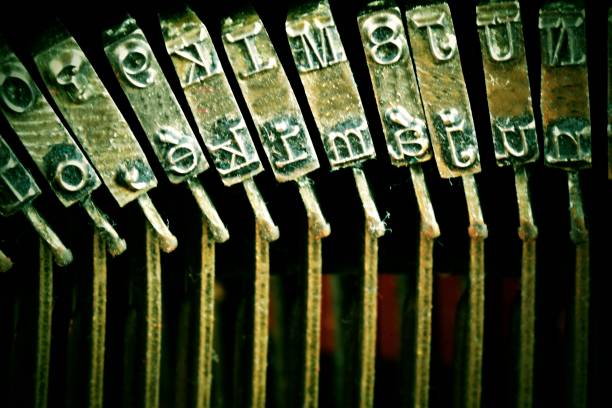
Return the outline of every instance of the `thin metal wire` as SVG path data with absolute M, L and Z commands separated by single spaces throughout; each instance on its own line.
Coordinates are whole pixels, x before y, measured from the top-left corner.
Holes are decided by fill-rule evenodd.
M 473 175 L 464 175 L 462 177 L 470 221 L 469 231 L 470 239 L 470 248 L 468 318 L 466 345 L 466 361 L 464 397 L 464 407 L 476 408 L 480 407 L 482 380 L 482 366 L 484 323 L 485 275 L 484 260 L 484 242 L 488 234 L 487 227 L 483 219 L 476 183 Z
M 517 407 L 530 408 L 533 404 L 533 378 L 535 331 L 536 262 L 536 242 L 538 231 L 534 223 L 529 195 L 527 169 L 523 166 L 516 166 L 515 171 L 515 181 L 520 223 L 518 234 L 522 242 L 520 313 L 520 330 L 518 364 L 518 386 Z
M 279 230 L 272 219 L 264 200 L 255 182 L 251 177 L 242 183 L 250 203 L 255 215 L 256 221 L 260 226 L 261 233 L 263 238 L 270 242 L 277 240 L 280 234 Z
M 138 197 L 137 201 L 150 224 L 154 229 L 160 243 L 161 250 L 167 253 L 174 251 L 178 245 L 178 240 L 171 232 L 152 202 L 148 194 L 144 193 Z
M 215 287 L 215 244 L 216 240 L 213 236 L 212 230 L 208 226 L 207 220 L 203 218 L 202 223 L 201 254 L 201 270 L 199 280 L 199 300 L 198 323 L 197 373 L 196 384 L 196 407 L 201 408 L 210 406 L 211 402 L 212 382 L 213 375 L 212 368 L 212 361 L 214 353 Z
M 422 169 L 421 165 L 412 165 L 410 171 L 421 216 L 421 225 L 419 241 L 419 259 L 417 281 L 416 317 L 415 321 L 416 325 L 414 332 L 415 339 L 414 360 L 414 367 L 413 403 L 415 407 L 429 407 L 430 362 L 431 358 L 431 334 L 433 295 L 433 255 L 434 241 L 440 234 Z
M 266 399 L 266 381 L 267 365 L 268 343 L 268 331 L 270 263 L 269 262 L 269 231 L 266 225 L 256 222 L 255 227 L 255 268 L 253 320 L 253 341 L 251 397 L 249 407 L 265 407 Z
M 107 289 L 107 268 L 105 242 L 100 232 L 96 231 L 93 235 L 93 266 L 92 289 L 91 343 L 91 360 L 89 390 L 89 407 L 103 407 L 104 383 L 104 368 L 106 321 Z
M 314 191 L 312 187 L 312 182 L 308 177 L 304 176 L 296 180 L 299 190 L 300 195 L 304 204 L 307 214 L 309 222 L 309 230 L 313 231 L 316 238 L 323 238 L 329 236 L 331 232 L 330 224 L 327 222 L 322 212 Z
M 108 247 L 109 253 L 113 256 L 119 255 L 127 249 L 127 245 L 124 239 L 122 239 L 108 220 L 105 214 L 101 212 L 93 202 L 89 196 L 79 203 L 85 209 L 95 226 L 102 235 Z
M 568 183 L 571 227 L 570 236 L 576 247 L 573 316 L 573 349 L 572 384 L 571 391 L 573 407 L 587 407 L 588 393 L 588 353 L 589 331 L 590 264 L 589 247 L 589 235 L 586 224 L 582 201 L 579 175 L 578 171 L 569 171 L 568 176 Z
M 35 401 L 34 406 L 37 408 L 46 408 L 48 395 L 48 378 L 49 374 L 52 319 L 53 295 L 53 251 L 48 245 L 46 241 L 41 237 L 39 245 L 39 289 L 36 352 L 35 383 Z
M 160 241 L 159 237 L 153 227 L 150 223 L 146 223 L 146 311 L 144 379 L 144 404 L 145 408 L 157 408 L 159 404 L 160 378 L 161 344 L 162 340 L 162 309 L 161 286 Z
M 221 219 L 216 209 L 200 181 L 196 178 L 192 178 L 188 180 L 188 185 L 203 215 L 206 219 L 206 225 L 210 230 L 212 237 L 215 241 L 220 243 L 225 242 L 229 239 L 229 232 Z
M 32 205 L 27 205 L 22 210 L 26 217 L 42 239 L 45 241 L 50 248 L 56 263 L 60 266 L 65 266 L 71 263 L 73 259 L 72 251 L 65 247 L 61 240 Z

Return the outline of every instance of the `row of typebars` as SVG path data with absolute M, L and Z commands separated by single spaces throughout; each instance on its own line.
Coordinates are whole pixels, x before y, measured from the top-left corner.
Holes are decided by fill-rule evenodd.
M 485 307 L 485 241 L 488 235 L 475 177 L 482 171 L 478 143 L 450 7 L 444 2 L 416 2 L 401 7 L 390 1 L 364 2 L 356 21 L 364 56 L 370 83 L 358 87 L 329 3 L 322 0 L 290 7 L 284 27 L 285 43 L 266 31 L 283 32 L 281 27 L 268 27 L 254 8 L 243 6 L 222 19 L 219 38 L 212 38 L 199 16 L 187 7 L 160 15 L 157 33 L 144 32 L 131 16 L 102 32 L 103 52 L 115 78 L 101 78 L 74 36 L 59 22 L 48 25 L 28 49 L 16 49 L 0 38 L 0 109 L 12 130 L 0 138 L 0 214 L 6 217 L 21 212 L 41 238 L 38 251 L 29 245 L 22 260 L 0 251 L 0 269 L 8 275 L 30 268 L 33 310 L 30 358 L 34 373 L 23 394 L 9 399 L 18 407 L 25 400 L 40 408 L 49 404 L 56 364 L 75 366 L 65 387 L 84 384 L 73 406 L 274 406 L 373 406 L 401 400 L 405 406 L 481 406 L 482 398 Z M 534 115 L 525 47 L 537 47 L 538 41 L 525 44 L 519 2 L 479 2 L 473 24 L 480 40 L 490 127 L 495 163 L 514 170 L 522 261 L 515 263 L 519 278 L 517 348 L 513 362 L 512 399 L 496 406 L 534 406 L 536 227 L 529 196 L 529 168 L 541 158 L 537 133 L 542 132 L 544 165 L 566 171 L 571 232 L 565 235 L 575 246 L 570 313 L 567 388 L 563 393 L 567 406 L 586 407 L 588 393 L 589 295 L 589 237 L 581 198 L 580 171 L 591 167 L 591 136 L 584 6 L 581 1 L 543 2 L 538 17 L 540 67 L 539 108 Z M 461 337 L 454 344 L 458 368 L 451 397 L 435 396 L 431 375 L 434 290 L 434 244 L 440 233 L 435 211 L 454 204 L 431 201 L 426 180 L 439 176 L 423 168 L 434 157 L 440 178 L 456 180 L 464 189 L 470 252 L 449 262 L 465 264 L 466 280 Z M 409 307 L 412 311 L 399 330 L 377 341 L 377 330 L 386 316 L 379 305 L 379 240 L 391 230 L 371 190 L 366 163 L 378 155 L 379 161 L 409 171 L 420 220 L 420 235 L 416 236 Z M 356 220 L 340 227 L 348 241 L 356 234 L 359 250 L 341 301 L 351 303 L 351 329 L 344 332 L 344 385 L 332 388 L 321 382 L 339 382 L 320 368 L 340 363 L 320 351 L 329 349 L 326 299 L 333 294 L 322 272 L 333 274 L 323 261 L 325 238 L 336 233 L 334 218 L 325 217 L 325 202 L 319 203 L 314 181 L 340 169 L 356 185 L 324 198 L 341 201 L 356 192 L 360 210 Z M 73 261 L 88 283 L 79 289 L 84 300 L 77 324 L 82 333 L 73 337 L 72 363 L 58 363 L 52 357 L 52 343 L 66 338 L 53 334 L 54 283 Z M 215 283 L 215 250 L 236 237 L 254 249 L 235 253 L 233 281 L 245 286 L 236 324 L 221 341 L 218 306 L 228 288 Z M 106 319 L 114 294 L 107 299 L 107 264 L 137 273 L 127 295 L 141 300 L 140 307 L 123 310 L 122 344 L 107 341 L 115 323 Z M 296 282 L 292 294 L 275 301 L 275 292 L 283 289 L 270 284 L 275 242 L 285 235 L 307 248 L 284 261 Z M 376 376 L 377 352 L 400 339 L 400 354 L 408 360 L 396 399 L 381 395 L 385 381 L 396 384 L 394 375 Z M 82 207 L 94 232 L 83 235 L 79 210 L 60 211 L 62 221 L 79 237 L 74 253 L 36 208 L 55 205 L 42 202 L 54 194 L 64 207 Z M 270 169 L 277 183 L 295 182 L 306 216 L 291 204 L 270 207 L 261 180 Z M 217 173 L 224 187 L 242 185 L 249 212 L 232 231 L 225 200 L 243 199 L 235 189 L 208 194 L 206 184 Z M 165 291 L 189 294 L 189 311 L 166 325 Z M 186 269 L 185 289 L 168 289 L 166 269 Z M 23 232 L 18 222 L 3 220 L 3 245 Z M 190 210 L 157 211 L 155 200 L 168 203 L 194 202 Z M 288 216 L 305 219 L 286 233 L 274 219 Z M 378 117 L 367 119 L 362 99 L 371 99 L 372 89 Z M 121 223 L 143 218 L 144 230 L 121 232 Z M 8 366 L 18 371 L 20 346 L 13 340 Z M 108 363 L 108 354 L 122 351 L 123 363 Z M 122 376 L 123 391 L 115 390 L 114 376 Z M 174 185 L 184 185 L 191 194 L 185 198 Z M 121 97 L 133 110 L 119 109 Z M 163 332 L 169 328 L 179 333 L 177 339 Z M 14 319 L 19 308 L 7 301 Z M 290 54 L 277 53 L 276 48 L 288 47 Z M 14 338 L 21 329 L 13 321 Z M 343 331 L 341 320 L 332 329 Z

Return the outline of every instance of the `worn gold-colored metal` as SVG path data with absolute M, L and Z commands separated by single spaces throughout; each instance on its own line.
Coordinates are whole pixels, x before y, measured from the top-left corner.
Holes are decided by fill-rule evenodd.
M 376 334 L 377 252 L 377 239 L 385 233 L 385 227 L 373 201 L 365 175 L 359 167 L 364 161 L 376 157 L 368 125 L 349 63 L 327 1 L 318 1 L 305 4 L 289 11 L 285 27 L 293 57 L 332 170 L 348 167 L 352 169 L 358 192 L 365 213 L 364 266 L 360 290 L 359 343 L 359 365 L 357 399 L 361 405 L 366 406 L 373 404 L 374 364 L 374 354 Z
M 535 322 L 536 274 L 536 242 L 538 231 L 534 223 L 529 195 L 528 177 L 525 166 L 516 166 L 515 171 L 515 184 L 519 213 L 520 226 L 517 233 L 522 241 L 520 312 L 520 331 L 518 363 L 518 389 L 516 405 L 520 407 L 531 407 L 533 403 L 533 370 L 534 364 Z
M 105 52 L 122 87 L 170 182 L 176 185 L 185 182 L 200 197 L 206 197 L 206 192 L 196 177 L 209 167 L 201 148 L 190 126 L 143 33 L 132 18 L 127 18 L 122 23 L 104 32 Z M 210 200 L 197 200 L 198 204 L 202 204 L 201 211 L 207 217 L 216 241 L 223 242 L 229 239 L 229 234 Z
M 211 401 L 213 370 L 212 365 L 214 353 L 215 290 L 215 241 L 212 236 L 212 234 L 206 226 L 206 219 L 202 219 L 201 258 L 199 285 L 198 334 L 198 343 L 196 359 L 197 369 L 195 400 L 195 406 L 198 408 L 203 408 L 211 405 Z
M 357 18 L 365 55 L 391 162 L 395 167 L 409 166 L 421 217 L 421 226 L 416 296 L 416 316 L 413 334 L 414 351 L 411 356 L 414 360 L 413 382 L 410 386 L 411 399 L 415 407 L 428 406 L 429 396 L 431 339 L 431 325 L 433 290 L 433 245 L 435 238 L 439 236 L 439 229 L 430 199 L 421 164 L 432 158 L 429 136 L 418 87 L 400 10 L 393 1 L 371 1 Z
M 104 395 L 104 367 L 106 324 L 107 284 L 107 262 L 104 238 L 98 231 L 93 232 L 93 244 L 92 259 L 93 263 L 92 286 L 92 298 L 91 333 L 90 339 L 91 343 L 91 358 L 89 378 L 88 403 L 88 407 L 103 407 Z
M 147 194 L 142 194 L 137 200 L 137 201 L 149 223 L 157 232 L 161 250 L 167 253 L 171 252 L 177 247 L 178 243 L 177 239 L 171 232 L 165 222 L 157 211 L 151 199 Z
M 109 246 L 109 252 L 113 255 L 118 255 L 126 249 L 126 243 L 118 234 L 102 212 L 96 208 L 89 195 L 101 185 L 100 179 L 86 157 L 70 135 L 19 59 L 0 38 L 0 109 L 3 113 L 39 169 L 60 201 L 67 207 L 79 201 L 89 214 L 96 213 L 92 220 L 98 229 L 103 232 Z
M 568 181 L 571 227 L 570 236 L 576 247 L 574 306 L 572 315 L 573 339 L 572 337 L 571 405 L 575 407 L 587 406 L 589 302 L 589 237 L 585 221 L 580 190 L 578 170 L 591 167 L 591 132 L 586 48 L 585 39 L 585 14 L 582 0 L 548 2 L 541 7 L 539 17 L 542 62 L 541 73 L 541 105 L 545 142 L 545 165 L 561 168 L 568 171 Z
M 473 174 L 480 172 L 480 162 L 477 142 L 469 100 L 464 80 L 450 9 L 446 3 L 438 3 L 413 7 L 406 14 L 411 45 L 423 104 L 438 169 L 442 178 L 462 177 L 470 223 L 468 231 L 471 239 L 470 250 L 468 317 L 468 325 L 466 334 L 465 363 L 461 395 L 462 405 L 468 407 L 480 407 L 484 312 L 484 241 L 487 236 L 487 228 L 483 219 L 475 180 Z
M 266 30 L 254 9 L 248 7 L 224 20 L 222 32 L 223 43 L 252 117 L 258 130 L 261 141 L 276 178 L 280 182 L 293 180 L 297 181 L 301 191 L 310 198 L 303 200 L 310 217 L 320 225 L 314 226 L 324 237 L 330 234 L 330 228 L 319 208 L 309 180 L 301 180 L 309 173 L 319 168 L 319 162 L 302 114 L 290 84 Z M 264 65 L 258 69 L 254 69 L 259 61 L 265 61 Z
M 518 363 L 518 373 L 516 406 L 528 408 L 533 404 L 533 369 L 535 330 L 535 312 L 536 246 L 537 230 L 532 216 L 528 185 L 528 175 L 525 165 L 537 160 L 539 152 L 534 114 L 532 106 L 519 2 L 517 1 L 485 3 L 477 6 L 476 11 L 492 132 L 496 160 L 499 166 L 513 165 L 515 172 L 515 182 L 519 214 L 519 227 L 518 234 L 522 242 L 520 322 Z
M 135 138 L 130 128 L 87 58 L 73 37 L 60 26 L 55 25 L 40 42 L 35 53 L 34 59 L 44 81 L 63 116 L 116 201 L 121 207 L 136 199 L 142 201 L 147 191 L 157 186 L 157 181 L 144 153 Z M 162 248 L 171 251 L 176 245 L 176 239 L 165 225 L 152 221 L 163 243 Z M 157 218 L 161 218 L 152 204 L 147 215 L 157 214 Z
M 318 240 L 329 235 L 332 230 L 322 213 L 310 179 L 306 175 L 320 166 L 301 111 L 288 79 L 261 19 L 253 8 L 246 8 L 224 20 L 222 31 L 223 44 L 256 127 L 277 181 L 281 182 L 296 181 L 308 218 L 308 248 L 305 309 L 304 356 L 301 394 L 303 406 L 316 406 L 318 402 L 318 378 L 320 332 L 322 245 Z
M 56 262 L 60 266 L 64 266 L 72 262 L 73 257 L 71 251 L 65 247 L 57 235 L 33 206 L 33 201 L 41 192 L 31 175 L 19 161 L 4 139 L 0 135 L 0 215 L 9 216 L 19 211 L 23 213 L 39 235 L 49 246 Z
M 0 273 L 5 272 L 6 272 L 12 268 L 13 264 L 11 259 L 0 250 Z
M 161 275 L 160 243 L 157 237 L 157 233 L 149 223 L 146 223 L 145 241 L 146 249 L 146 302 L 144 360 L 144 389 L 143 391 L 144 399 L 142 403 L 145 408 L 155 408 L 159 406 L 160 390 L 160 375 L 161 355 L 162 333 L 162 298 Z
M 253 333 L 251 386 L 249 406 L 263 408 L 266 404 L 266 378 L 268 359 L 268 329 L 270 270 L 269 247 L 269 238 L 266 236 L 267 232 L 261 228 L 260 224 L 256 222 L 255 231 L 255 273 L 253 298 L 254 302 L 253 313 Z
M 34 406 L 37 408 L 46 408 L 48 397 L 48 383 L 51 354 L 52 321 L 53 301 L 53 262 L 54 254 L 44 239 L 41 239 L 39 245 L 39 267 L 38 302 L 38 308 L 36 340 L 36 358 L 34 379 L 35 383 Z
M 197 16 L 188 9 L 182 12 L 162 18 L 161 24 L 167 50 L 170 55 L 192 113 L 207 149 L 213 158 L 213 163 L 225 185 L 229 186 L 242 182 L 257 219 L 265 232 L 265 236 L 272 241 L 278 239 L 279 233 L 278 228 L 274 223 L 253 179 L 263 168 L 254 144 L 224 72 L 211 39 L 206 28 Z

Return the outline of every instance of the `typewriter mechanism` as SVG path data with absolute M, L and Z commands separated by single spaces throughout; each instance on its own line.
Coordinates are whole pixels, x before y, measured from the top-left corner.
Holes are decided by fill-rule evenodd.
M 594 407 L 603 405 L 603 316 L 610 227 L 608 211 L 612 169 L 610 38 L 612 15 L 607 3 L 584 0 L 521 1 L 342 0 L 125 2 L 29 4 L 0 4 L 0 406 L 7 407 L 453 407 Z

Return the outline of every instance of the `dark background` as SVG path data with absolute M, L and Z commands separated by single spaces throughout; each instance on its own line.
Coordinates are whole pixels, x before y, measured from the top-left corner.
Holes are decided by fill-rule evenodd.
M 145 5 L 127 1 L 37 3 L 25 1 L 0 5 L 0 31 L 34 74 L 29 49 L 48 23 L 58 17 L 77 39 L 133 129 L 161 183 L 150 195 L 180 240 L 179 250 L 163 258 L 164 334 L 161 401 L 163 406 L 179 406 L 182 387 L 190 387 L 189 370 L 179 368 L 179 361 L 187 362 L 180 333 L 192 333 L 193 307 L 200 230 L 195 205 L 186 187 L 169 186 L 104 56 L 100 32 L 131 13 L 145 33 L 181 104 L 187 108 L 160 34 L 157 13 L 173 10 L 165 2 L 155 1 Z M 456 1 L 450 3 L 479 143 L 483 173 L 476 175 L 489 236 L 486 242 L 486 314 L 483 386 L 483 407 L 512 406 L 514 391 L 521 243 L 517 236 L 518 218 L 512 169 L 495 166 L 480 51 L 475 22 L 475 1 Z M 539 229 L 538 248 L 535 383 L 535 406 L 567 406 L 569 315 L 573 290 L 574 250 L 570 240 L 566 174 L 560 170 L 545 168 L 542 159 L 530 166 L 534 218 Z M 413 282 L 416 269 L 419 218 L 408 170 L 390 166 L 356 23 L 360 2 L 331 1 L 332 10 L 361 94 L 378 156 L 364 166 L 380 213 L 385 216 L 389 231 L 380 241 L 379 273 L 394 276 L 397 290 L 380 296 L 397 296 L 397 305 Z M 607 287 L 603 282 L 608 267 L 609 183 L 606 179 L 606 93 L 607 11 L 604 2 L 589 1 L 586 8 L 586 21 L 593 146 L 593 169 L 582 172 L 585 209 L 591 234 L 591 292 L 590 406 L 603 406 L 603 355 L 608 355 L 602 335 Z M 89 227 L 83 210 L 62 208 L 36 170 L 32 170 L 44 192 L 35 204 L 77 256 L 74 265 L 55 271 L 55 296 L 49 400 L 52 405 L 77 406 L 84 405 L 87 298 L 90 244 Z M 215 365 L 215 403 L 240 403 L 242 351 L 245 347 L 243 301 L 250 293 L 253 229 L 249 206 L 240 187 L 224 188 L 212 168 L 201 177 L 231 234 L 231 241 L 217 247 L 217 275 L 221 290 L 218 315 L 219 355 Z M 324 273 L 336 276 L 327 282 L 350 298 L 359 272 L 363 221 L 358 199 L 350 171 L 329 172 L 329 167 L 288 47 L 284 31 L 287 3 L 261 0 L 254 3 L 274 44 L 306 117 L 322 166 L 313 175 L 323 212 L 332 225 L 332 235 L 324 241 Z M 37 240 L 23 216 L 0 220 L 0 247 L 16 261 L 15 269 L 0 277 L 0 394 L 9 406 L 31 405 L 36 315 Z M 272 245 L 273 302 L 283 311 L 271 325 L 282 333 L 271 340 L 268 397 L 269 405 L 291 406 L 292 393 L 283 380 L 296 374 L 291 349 L 295 319 L 299 318 L 299 301 L 291 302 L 301 290 L 306 223 L 296 186 L 276 184 L 261 148 L 260 155 L 267 171 L 255 178 L 281 231 L 281 239 Z M 467 210 L 460 180 L 440 180 L 433 161 L 423 166 L 442 233 L 435 246 L 435 289 L 431 395 L 432 406 L 449 406 L 452 400 L 453 367 L 444 357 L 456 339 L 444 329 L 461 307 L 459 296 L 465 285 L 468 262 Z M 143 218 L 134 204 L 120 210 L 102 187 L 93 196 L 114 221 L 130 247 L 126 254 L 109 262 L 105 400 L 106 406 L 137 405 L 138 358 L 124 365 L 126 327 L 138 327 L 143 295 Z M 323 349 L 320 390 L 322 406 L 347 404 L 349 389 L 341 380 L 350 375 L 338 356 L 348 357 L 350 338 L 339 339 Z M 238 1 L 201 1 L 188 3 L 207 26 L 251 130 L 256 135 L 220 41 L 221 18 L 240 6 Z M 523 1 L 521 5 L 534 111 L 539 118 L 540 59 L 537 17 L 539 2 Z M 377 357 L 376 400 L 378 406 L 397 406 L 405 387 L 398 353 Z M 28 168 L 36 168 L 2 117 L 0 131 Z M 342 315 L 334 324 L 350 333 L 354 318 L 350 307 L 339 306 Z M 379 351 L 394 343 L 394 333 L 380 329 Z M 453 300 L 439 295 L 458 293 Z M 541 126 L 537 122 L 541 148 Z

